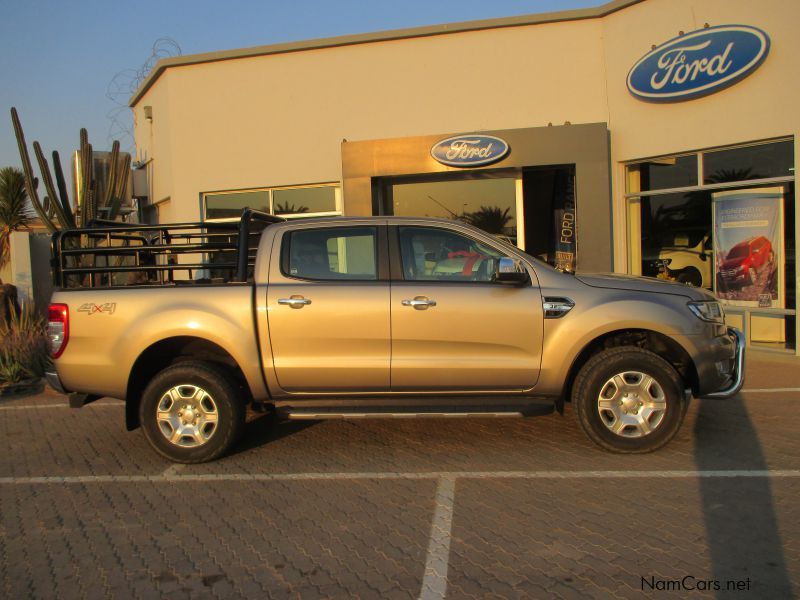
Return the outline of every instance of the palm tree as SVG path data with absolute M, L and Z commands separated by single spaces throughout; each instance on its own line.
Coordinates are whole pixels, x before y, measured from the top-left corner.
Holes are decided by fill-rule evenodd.
M 502 234 L 507 224 L 512 218 L 508 213 L 511 208 L 507 208 L 503 211 L 500 207 L 495 206 L 493 207 L 481 206 L 480 210 L 470 213 L 466 213 L 463 218 L 467 223 L 479 228 L 489 233 L 498 234 Z
M 309 211 L 308 207 L 304 206 L 295 207 L 295 205 L 291 204 L 287 201 L 282 204 L 279 202 L 275 204 L 274 210 L 275 214 L 284 214 L 305 213 Z
M 10 236 L 11 232 L 28 226 L 33 216 L 28 202 L 23 173 L 19 169 L 12 167 L 0 168 L 0 267 L 4 266 L 10 259 Z

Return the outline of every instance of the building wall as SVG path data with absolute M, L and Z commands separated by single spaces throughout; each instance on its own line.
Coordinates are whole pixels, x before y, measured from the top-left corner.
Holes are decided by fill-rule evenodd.
M 626 248 L 624 162 L 649 157 L 791 135 L 800 138 L 800 116 L 796 99 L 800 89 L 796 76 L 800 69 L 800 39 L 797 35 L 797 25 L 800 21 L 800 2 L 780 0 L 648 0 L 604 17 L 602 31 L 604 59 L 608 83 L 608 124 L 610 130 L 615 231 L 614 241 L 616 270 L 626 270 Z M 768 58 L 756 71 L 743 80 L 719 92 L 699 99 L 673 103 L 649 103 L 634 98 L 628 91 L 625 84 L 627 73 L 634 63 L 652 48 L 678 35 L 679 31 L 687 32 L 703 28 L 705 22 L 710 25 L 743 24 L 759 27 L 769 35 L 772 43 Z M 795 151 L 796 165 L 800 153 Z
M 800 21 L 800 3 L 781 0 L 644 0 L 601 18 L 492 29 L 276 54 L 167 68 L 134 106 L 139 158 L 151 159 L 153 201 L 172 199 L 160 212 L 161 221 L 199 219 L 201 191 L 341 181 L 341 142 L 487 130 L 525 128 L 572 123 L 607 123 L 610 134 L 614 269 L 626 271 L 627 226 L 625 212 L 624 162 L 652 156 L 789 135 L 800 138 L 800 115 L 796 109 L 800 47 L 795 25 Z M 772 39 L 770 55 L 761 67 L 742 81 L 716 94 L 690 101 L 666 104 L 645 103 L 631 96 L 625 86 L 627 72 L 650 48 L 685 32 L 701 28 L 706 24 L 750 24 L 764 29 Z M 363 214 L 364 205 L 349 206 L 345 193 L 345 214 Z M 144 119 L 144 106 L 152 106 L 153 122 Z
M 591 223 L 591 227 L 578 227 L 577 236 L 578 255 L 577 268 L 587 271 L 612 271 L 612 253 L 608 241 L 611 234 L 610 195 L 608 141 L 608 133 L 605 123 L 527 128 L 512 130 L 488 130 L 485 134 L 498 136 L 509 144 L 513 151 L 501 161 L 504 168 L 521 168 L 538 165 L 574 165 L 576 170 L 575 184 L 580 201 L 576 205 L 578 223 Z M 440 164 L 430 156 L 430 150 L 442 137 L 430 135 L 395 139 L 342 143 L 343 183 L 349 214 L 373 214 L 372 182 L 374 177 L 392 177 L 422 173 L 452 173 L 464 170 Z
M 170 94 L 170 80 L 165 77 L 149 91 L 145 102 L 134 108 L 134 130 L 137 149 L 135 159 L 146 164 L 150 202 L 170 207 L 173 194 L 176 166 L 173 158 L 174 152 L 180 154 L 185 151 L 183 140 L 175 135 L 175 113 L 182 114 L 181 108 L 175 110 L 176 102 Z M 145 114 L 145 106 L 150 106 L 152 118 L 147 118 Z M 181 173 L 182 178 L 188 177 L 190 173 Z M 177 143 L 173 146 L 172 142 L 173 138 Z
M 137 151 L 155 161 L 154 200 L 172 197 L 171 209 L 161 220 L 193 220 L 199 218 L 199 192 L 251 187 L 341 181 L 341 142 L 486 129 L 505 129 L 562 124 L 566 121 L 586 123 L 607 121 L 600 21 L 594 20 L 491 30 L 340 47 L 211 63 L 167 69 L 135 107 Z M 153 124 L 142 126 L 145 105 L 153 106 Z

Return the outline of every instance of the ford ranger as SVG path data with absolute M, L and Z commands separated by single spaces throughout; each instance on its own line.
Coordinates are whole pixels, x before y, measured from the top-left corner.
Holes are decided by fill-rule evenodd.
M 657 279 L 608 274 L 575 274 L 558 271 L 493 236 L 461 222 L 425 218 L 369 217 L 283 219 L 247 210 L 238 226 L 225 223 L 133 226 L 105 223 L 94 229 L 58 232 L 53 238 L 53 266 L 57 288 L 49 308 L 49 332 L 55 367 L 46 379 L 78 406 L 102 396 L 124 400 L 128 430 L 140 427 L 154 450 L 177 463 L 212 461 L 230 449 L 242 432 L 248 407 L 270 410 L 283 419 L 341 419 L 421 417 L 529 416 L 560 411 L 570 401 L 587 436 L 612 452 L 639 453 L 661 448 L 679 431 L 690 397 L 725 398 L 736 394 L 743 384 L 744 346 L 741 333 L 725 326 L 722 306 L 704 290 Z

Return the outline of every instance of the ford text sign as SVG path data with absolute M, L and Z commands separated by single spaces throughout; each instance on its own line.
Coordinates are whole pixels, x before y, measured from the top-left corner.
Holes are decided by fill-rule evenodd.
M 740 25 L 725 25 L 698 30 L 673 39 L 657 47 L 640 59 L 631 69 L 627 78 L 627 87 L 631 94 L 644 101 L 657 102 L 674 102 L 687 100 L 710 94 L 735 83 L 757 69 L 767 56 L 770 48 L 770 40 L 766 33 L 755 27 Z
M 460 135 L 443 140 L 434 145 L 431 150 L 432 157 L 439 162 L 446 165 L 456 167 L 471 167 L 489 164 L 499 160 L 509 153 L 509 146 L 505 141 L 497 137 L 485 135 Z

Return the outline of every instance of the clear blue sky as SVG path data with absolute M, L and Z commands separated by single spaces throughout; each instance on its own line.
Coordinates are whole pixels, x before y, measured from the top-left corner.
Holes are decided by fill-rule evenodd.
M 108 113 L 116 106 L 105 95 L 113 76 L 127 69 L 139 69 L 150 55 L 153 44 L 159 37 L 172 37 L 186 54 L 409 27 L 599 6 L 604 0 L 358 0 L 172 0 L 124 2 L 117 0 L 0 0 L 0 64 L 2 72 L 0 98 L 0 166 L 21 166 L 10 118 L 10 106 L 18 107 L 29 148 L 35 139 L 41 143 L 49 161 L 51 150 L 58 150 L 68 171 L 66 160 L 77 147 L 80 127 L 86 127 L 95 150 L 110 150 Z

